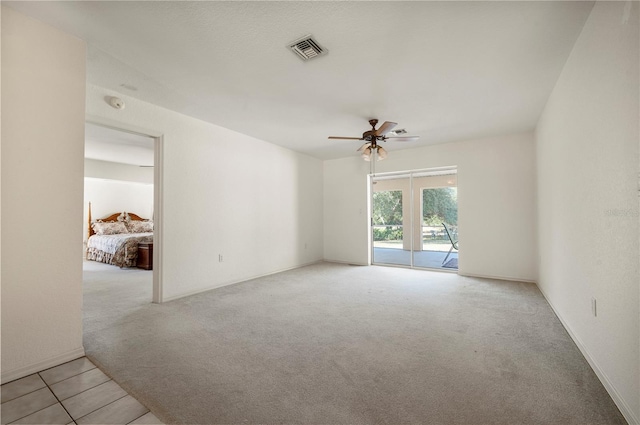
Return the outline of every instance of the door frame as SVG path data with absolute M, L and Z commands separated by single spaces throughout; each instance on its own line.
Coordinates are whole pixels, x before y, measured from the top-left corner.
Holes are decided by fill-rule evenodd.
M 415 267 L 414 263 L 415 241 L 414 232 L 415 206 L 413 177 L 424 177 L 453 174 L 458 175 L 458 166 L 432 167 L 431 168 L 381 173 L 373 173 L 369 174 L 368 218 L 369 224 L 369 245 L 370 265 L 378 265 L 445 272 L 452 273 L 459 273 L 459 268 L 456 271 L 439 268 Z M 374 181 L 381 178 L 383 179 L 387 178 L 392 179 L 395 177 L 400 178 L 405 176 L 409 179 L 410 229 L 410 265 L 381 263 L 375 263 L 373 225 L 373 209 Z M 420 191 L 420 209 L 422 212 L 422 191 Z
M 150 137 L 154 139 L 154 207 L 153 214 L 154 228 L 153 271 L 153 287 L 152 302 L 158 304 L 162 303 L 164 298 L 163 291 L 163 212 L 163 190 L 164 182 L 163 180 L 164 136 L 161 131 L 153 130 L 135 126 L 97 116 L 87 115 L 84 122 L 120 131 Z

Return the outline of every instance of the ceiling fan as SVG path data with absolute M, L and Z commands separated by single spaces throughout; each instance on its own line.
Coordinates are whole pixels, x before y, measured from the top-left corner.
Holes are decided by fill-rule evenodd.
M 367 141 L 356 151 L 362 151 L 362 156 L 365 161 L 370 161 L 373 153 L 377 153 L 378 160 L 384 160 L 387 156 L 387 151 L 379 145 L 379 142 L 385 142 L 389 140 L 402 142 L 415 141 L 419 139 L 419 136 L 396 136 L 407 132 L 404 129 L 394 130 L 398 123 L 386 121 L 377 129 L 375 128 L 378 123 L 378 119 L 371 119 L 369 122 L 373 129 L 364 132 L 361 137 L 347 137 L 331 136 L 327 139 L 348 140 L 362 140 Z M 393 136 L 387 136 L 387 134 L 393 134 Z

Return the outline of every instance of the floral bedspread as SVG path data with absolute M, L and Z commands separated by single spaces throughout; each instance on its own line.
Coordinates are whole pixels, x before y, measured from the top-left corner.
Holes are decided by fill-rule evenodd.
M 137 263 L 138 251 L 138 243 L 153 243 L 153 232 L 149 233 L 132 233 L 108 235 L 94 235 L 89 238 L 87 244 L 87 259 L 115 265 L 121 267 L 135 267 Z

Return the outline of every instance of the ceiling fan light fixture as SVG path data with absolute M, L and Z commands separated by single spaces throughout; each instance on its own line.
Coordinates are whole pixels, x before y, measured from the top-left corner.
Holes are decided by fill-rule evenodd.
M 366 147 L 370 145 L 370 142 L 368 142 L 364 144 L 357 149 L 357 152 L 363 151 Z
M 366 142 L 357 149 L 358 152 L 362 151 L 361 157 L 366 161 L 371 161 L 372 154 L 376 153 L 373 163 L 386 159 L 388 156 L 388 152 L 378 144 L 382 142 L 390 141 L 405 142 L 415 141 L 419 139 L 419 136 L 397 136 L 408 132 L 404 129 L 394 129 L 398 124 L 394 122 L 386 121 L 377 129 L 378 119 L 370 119 L 369 123 L 373 129 L 364 132 L 361 137 L 353 137 L 329 136 L 328 139 L 351 140 L 361 140 Z M 390 134 L 394 136 L 386 136 Z
M 366 161 L 371 161 L 372 151 L 371 147 L 369 145 L 368 147 L 364 149 L 362 155 L 361 153 L 362 158 Z

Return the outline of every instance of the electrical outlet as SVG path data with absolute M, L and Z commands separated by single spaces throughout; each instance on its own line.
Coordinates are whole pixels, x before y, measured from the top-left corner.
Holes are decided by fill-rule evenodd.
M 592 313 L 594 317 L 597 317 L 597 302 L 596 298 L 591 298 L 591 303 Z
M 219 262 L 223 262 L 223 258 L 222 254 L 219 254 Z

